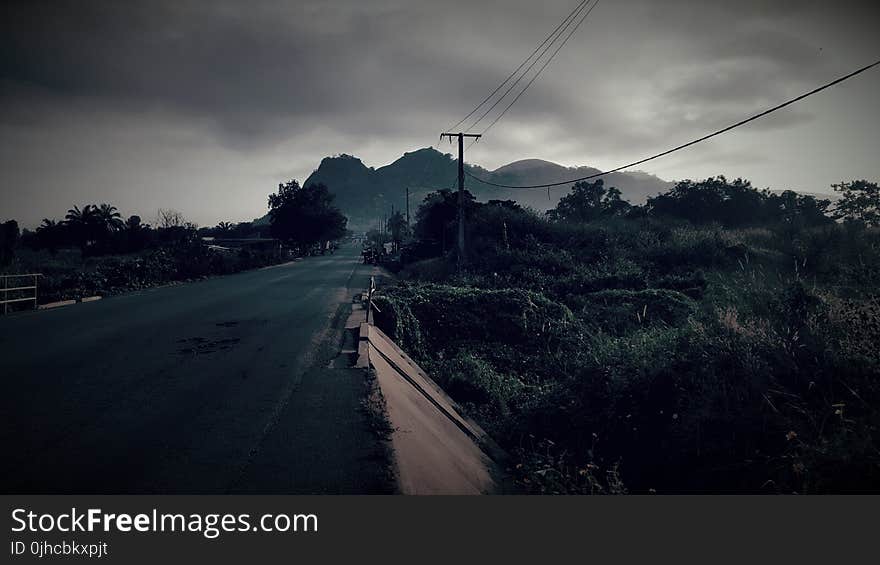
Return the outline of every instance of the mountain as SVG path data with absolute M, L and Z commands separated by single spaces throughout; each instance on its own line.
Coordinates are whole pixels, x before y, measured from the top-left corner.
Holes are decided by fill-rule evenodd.
M 302 186 L 323 182 L 336 196 L 336 203 L 350 219 L 352 229 L 365 229 L 375 225 L 392 207 L 406 211 L 406 188 L 410 188 L 410 210 L 413 215 L 426 194 L 439 189 L 457 187 L 457 163 L 452 155 L 442 153 L 432 148 L 424 148 L 405 154 L 393 163 L 376 169 L 365 166 L 361 160 L 351 155 L 342 155 L 324 158 L 317 169 L 306 179 Z M 492 182 L 515 185 L 528 185 L 555 182 L 594 174 L 600 170 L 589 167 L 567 167 L 539 159 L 528 159 L 515 162 L 490 171 L 476 165 L 466 164 L 466 170 L 474 175 Z M 488 186 L 466 176 L 466 188 L 482 201 L 492 199 L 513 200 L 542 212 L 555 207 L 559 199 L 569 192 L 570 186 L 562 186 L 551 189 L 549 200 L 546 189 L 510 189 Z M 640 172 L 611 173 L 604 178 L 606 185 L 618 187 L 624 198 L 633 203 L 643 203 L 647 197 L 669 189 L 673 184 L 655 176 Z
M 527 159 L 514 162 L 491 171 L 475 166 L 468 166 L 469 171 L 476 176 L 498 184 L 521 185 L 533 185 L 559 182 L 568 179 L 584 177 L 601 172 L 598 168 L 584 166 L 578 167 L 567 167 L 541 159 Z M 483 194 L 485 198 L 515 200 L 522 205 L 542 211 L 554 208 L 561 197 L 570 191 L 570 184 L 551 188 L 548 196 L 547 189 L 508 189 L 488 186 L 470 179 L 466 185 L 477 195 Z M 620 190 L 624 199 L 634 204 L 643 204 L 648 197 L 670 189 L 674 184 L 641 171 L 611 173 L 602 177 L 606 186 L 614 186 Z

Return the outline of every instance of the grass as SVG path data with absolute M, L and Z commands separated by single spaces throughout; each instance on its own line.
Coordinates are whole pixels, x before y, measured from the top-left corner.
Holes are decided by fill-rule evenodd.
M 428 370 L 517 460 L 513 470 L 520 483 L 531 492 L 845 492 L 880 491 L 880 297 L 880 233 L 838 224 L 792 231 L 781 227 L 727 229 L 716 226 L 697 227 L 652 219 L 617 219 L 578 225 L 554 224 L 529 216 L 520 221 L 508 215 L 506 243 L 496 226 L 484 225 L 470 237 L 477 255 L 466 273 L 456 274 L 448 259 L 436 258 L 410 264 L 401 272 L 406 282 L 384 290 L 377 298 L 384 313 L 376 321 Z

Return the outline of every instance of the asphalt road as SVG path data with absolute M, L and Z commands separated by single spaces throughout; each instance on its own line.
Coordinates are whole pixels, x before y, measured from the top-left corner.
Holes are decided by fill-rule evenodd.
M 359 265 L 359 249 L 349 245 L 331 256 L 308 258 L 300 262 L 192 283 L 160 288 L 52 310 L 18 314 L 0 320 L 0 450 L 0 490 L 5 493 L 359 493 L 388 492 L 387 462 L 361 408 L 364 386 L 362 373 L 327 369 L 329 359 L 339 352 L 340 339 L 352 296 L 367 286 L 371 268 Z

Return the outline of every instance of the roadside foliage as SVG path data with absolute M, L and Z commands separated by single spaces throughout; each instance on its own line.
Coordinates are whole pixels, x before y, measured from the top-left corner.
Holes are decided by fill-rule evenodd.
M 820 493 L 876 490 L 880 482 L 880 233 L 871 214 L 852 210 L 853 197 L 836 213 L 831 203 L 791 192 L 773 193 L 721 177 L 699 182 L 685 181 L 642 206 L 621 205 L 614 190 L 578 186 L 557 210 L 543 216 L 510 202 L 468 203 L 468 262 L 460 272 L 453 252 L 440 252 L 429 236 L 441 237 L 450 226 L 414 226 L 421 238 L 403 249 L 397 268 L 401 282 L 379 293 L 377 323 L 396 340 L 513 455 L 512 471 L 522 491 L 551 493 L 702 492 Z M 851 183 L 864 201 L 866 182 Z M 419 210 L 419 217 L 437 219 L 429 210 Z

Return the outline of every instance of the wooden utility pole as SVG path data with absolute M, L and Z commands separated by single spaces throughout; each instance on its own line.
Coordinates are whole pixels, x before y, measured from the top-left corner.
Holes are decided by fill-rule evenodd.
M 442 133 L 440 138 L 448 137 L 451 141 L 453 137 L 457 137 L 458 141 L 459 154 L 458 165 L 458 266 L 460 270 L 466 260 L 465 236 L 464 223 L 464 137 L 476 138 L 480 138 L 481 134 L 470 134 L 469 133 Z

